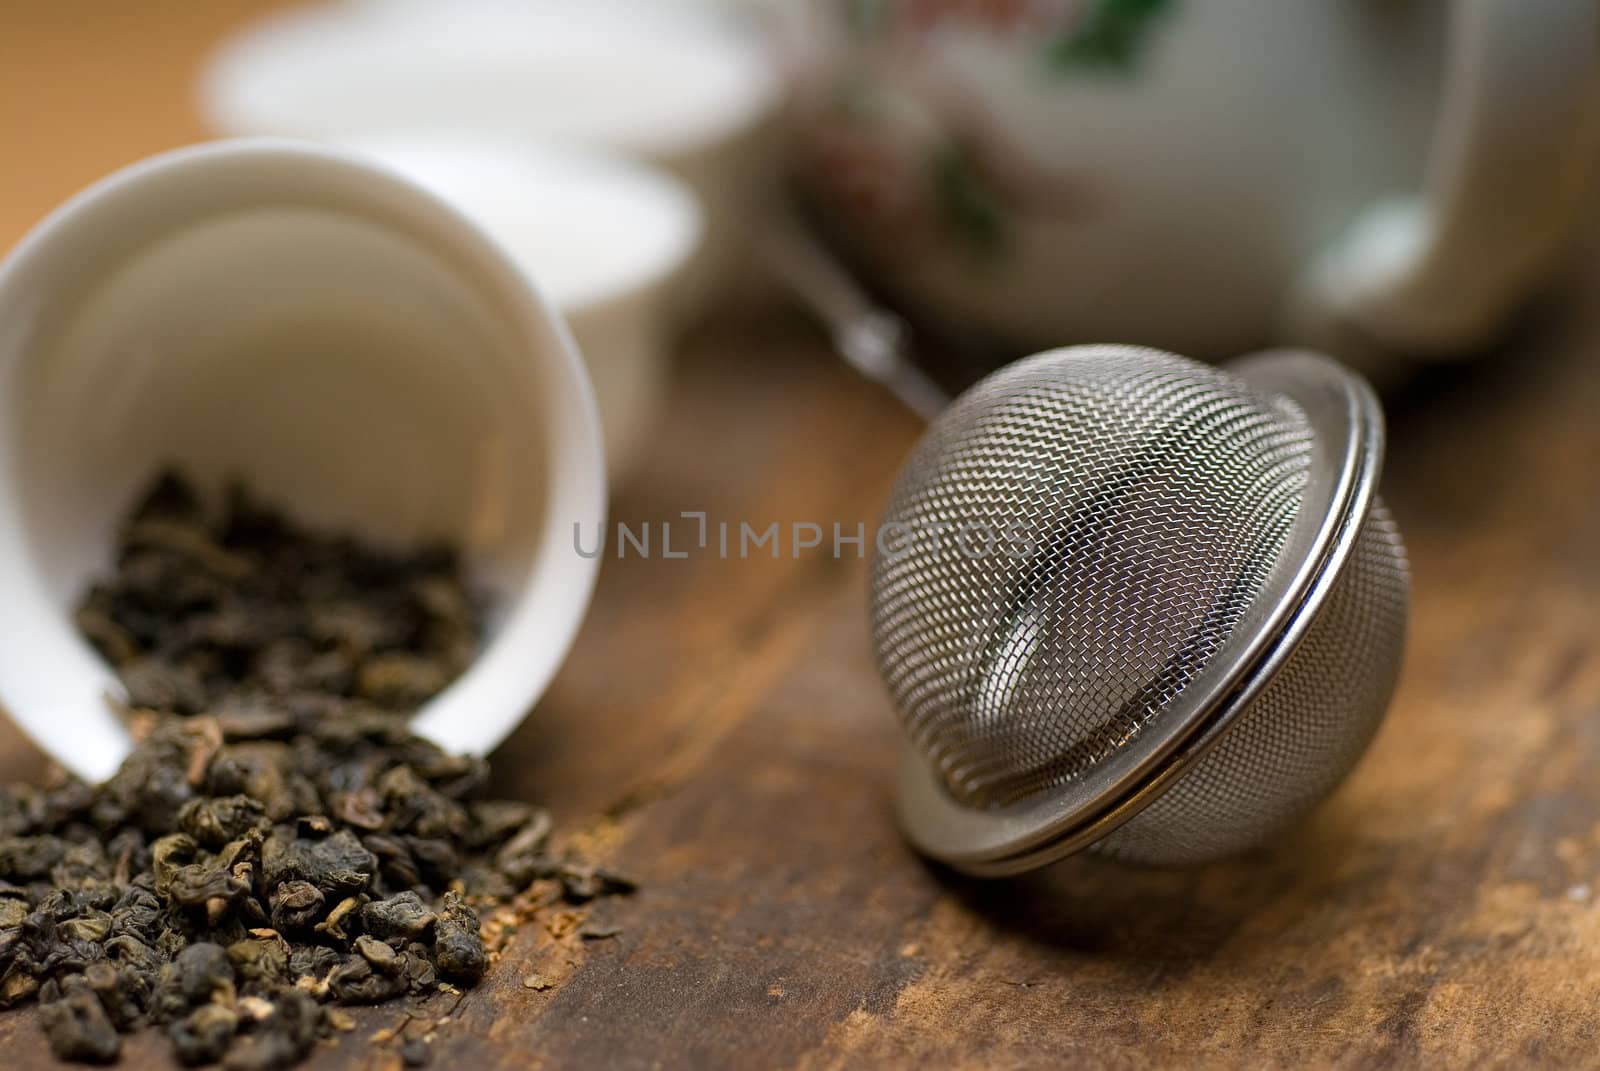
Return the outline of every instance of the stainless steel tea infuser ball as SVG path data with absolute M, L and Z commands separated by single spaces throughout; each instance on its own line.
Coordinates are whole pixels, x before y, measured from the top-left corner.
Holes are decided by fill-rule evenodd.
M 879 664 L 902 721 L 905 743 L 898 778 L 899 809 L 907 833 L 922 852 L 969 872 L 995 876 L 1029 869 L 1083 849 L 1150 864 L 1200 861 L 1246 849 L 1277 833 L 1337 786 L 1366 748 L 1392 695 L 1403 645 L 1409 578 L 1400 537 L 1375 490 L 1384 445 L 1381 409 L 1366 383 L 1327 358 L 1295 352 L 1260 355 L 1220 369 L 1143 347 L 1085 346 L 1045 353 L 1011 365 L 977 385 L 936 418 L 897 479 L 871 570 L 871 614 Z
M 1259 355 L 1220 369 L 1144 347 L 1083 346 L 1037 355 L 995 373 L 952 404 L 905 353 L 906 333 L 801 226 L 780 220 L 762 242 L 768 265 L 829 327 L 841 356 L 933 422 L 896 481 L 871 571 L 872 622 L 879 664 L 906 732 L 897 791 L 902 824 L 921 851 L 971 873 L 1000 876 L 1033 868 L 1082 849 L 1147 864 L 1197 862 L 1244 850 L 1282 830 L 1335 788 L 1363 753 L 1389 703 L 1402 654 L 1410 579 L 1399 534 L 1375 490 L 1383 453 L 1382 413 L 1366 382 L 1329 359 L 1298 351 Z

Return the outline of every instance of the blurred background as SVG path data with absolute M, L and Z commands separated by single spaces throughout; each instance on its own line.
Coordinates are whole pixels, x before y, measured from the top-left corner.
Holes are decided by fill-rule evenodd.
M 1212 360 L 1285 341 L 1328 349 L 1382 382 L 1494 344 L 1531 299 L 1559 280 L 1585 226 L 1598 128 L 1591 5 L 1580 0 L 1366 3 L 1149 0 L 463 0 L 347 0 L 325 3 L 2 0 L 0 21 L 0 244 L 11 244 L 64 197 L 111 170 L 162 149 L 220 135 L 308 137 L 380 158 L 445 195 L 503 241 L 571 320 L 598 390 L 615 477 L 634 469 L 670 378 L 671 342 L 687 324 L 801 298 L 846 356 L 895 386 L 908 353 L 950 389 L 1033 349 L 1086 341 L 1141 342 Z
M 1393 1061 L 1395 1038 L 1465 1039 L 1442 1062 L 1471 1065 L 1515 1035 L 1529 1054 L 1592 1053 L 1595 962 L 1600 667 L 1592 656 L 1600 519 L 1589 487 L 1600 468 L 1600 314 L 1591 241 L 1598 82 L 1594 0 L 483 0 L 346 0 L 309 6 L 250 0 L 0 0 L 0 252 L 87 183 L 151 153 L 226 133 L 310 136 L 379 159 L 440 191 L 502 240 L 571 320 L 598 391 L 621 521 L 656 524 L 694 508 L 731 521 L 872 521 L 920 427 L 835 363 L 831 348 L 917 402 L 916 363 L 949 388 L 1031 349 L 1084 341 L 1146 342 L 1211 360 L 1286 341 L 1327 348 L 1385 384 L 1391 438 L 1384 489 L 1412 549 L 1417 598 L 1396 712 L 1336 806 L 1276 855 L 1200 875 L 1060 872 L 1019 909 L 1001 893 L 962 894 L 1004 920 L 988 928 L 953 910 L 958 936 L 902 945 L 933 875 L 903 860 L 884 799 L 897 739 L 873 670 L 856 559 L 607 561 L 581 638 L 536 720 L 502 748 L 496 767 L 573 814 L 604 813 L 626 868 L 686 904 L 645 948 L 664 980 L 636 1043 L 653 1060 L 713 1005 L 818 1025 L 771 1062 L 798 1062 L 833 1024 L 855 1021 L 870 967 L 948 956 L 982 964 L 973 994 L 897 1007 L 914 1028 L 852 1053 L 904 1055 L 908 1032 L 944 1061 L 952 1022 L 988 1043 L 970 1063 L 1017 1055 L 1055 1023 L 1056 1046 L 1130 1045 L 1125 1008 L 1149 1008 L 1145 1033 L 1175 1065 L 1224 1058 L 1289 1045 L 1273 1062 Z M 601 969 L 572 1017 L 611 1037 L 619 981 Z M 33 774 L 38 756 L 0 726 L 0 774 Z M 1301 1019 L 1264 1035 L 1262 994 L 1287 994 Z M 798 979 L 788 1005 L 743 979 L 772 977 L 774 956 Z M 820 943 L 770 946 L 754 936 L 819 924 L 832 928 Z M 735 878 L 749 886 L 724 914 L 693 906 Z M 1177 955 L 1153 990 L 1149 963 Z M 1041 942 L 1068 950 L 1041 966 Z
M 5 0 L 0 5 L 0 125 L 5 147 L 0 153 L 0 243 L 8 248 L 62 199 L 110 171 L 157 151 L 201 139 L 209 135 L 194 100 L 195 80 L 207 55 L 228 32 L 284 4 L 264 0 L 221 0 L 201 5 L 165 0 L 110 5 L 89 0 Z

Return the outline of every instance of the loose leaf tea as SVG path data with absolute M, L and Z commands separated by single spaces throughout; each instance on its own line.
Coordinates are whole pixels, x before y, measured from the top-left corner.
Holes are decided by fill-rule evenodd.
M 116 1060 L 121 1034 L 148 1025 L 166 1030 L 179 1063 L 252 1071 L 297 1063 L 337 1020 L 326 1004 L 370 1004 L 478 983 L 490 964 L 479 916 L 537 880 L 551 881 L 569 904 L 631 889 L 627 880 L 551 853 L 549 814 L 522 802 L 482 799 L 489 772 L 484 760 L 450 755 L 406 730 L 407 715 L 466 669 L 478 640 L 478 615 L 455 554 L 445 548 L 395 555 L 303 529 L 234 488 L 216 519 L 183 481 L 169 474 L 158 481 L 125 527 L 114 576 L 90 590 L 77 615 L 81 631 L 119 672 L 138 745 L 113 778 L 95 788 L 66 777 L 46 787 L 0 788 L 0 1009 L 38 1001 L 42 1026 L 58 1058 L 96 1064 Z M 426 1044 L 413 1038 L 401 1046 L 407 1064 L 426 1062 Z

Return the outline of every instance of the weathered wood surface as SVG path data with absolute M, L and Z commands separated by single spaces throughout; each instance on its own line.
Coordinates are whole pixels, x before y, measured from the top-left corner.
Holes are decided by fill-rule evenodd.
M 437 1066 L 456 1067 L 1303 1066 L 1600 1066 L 1600 319 L 1592 272 L 1513 341 L 1474 366 L 1437 373 L 1389 401 L 1393 441 L 1385 491 L 1410 541 L 1417 591 L 1406 674 L 1392 714 L 1354 778 L 1292 838 L 1255 857 L 1191 871 L 1136 871 L 1082 858 L 1008 883 L 967 882 L 923 864 L 901 844 L 888 804 L 895 731 L 870 661 L 859 562 L 826 557 L 610 561 L 573 659 L 542 706 L 496 758 L 501 790 L 550 803 L 585 849 L 640 878 L 643 892 L 593 912 L 616 936 L 586 943 L 558 916 L 523 929 L 487 983 L 464 998 L 438 1033 Z M 720 327 L 690 344 L 651 465 L 617 501 L 618 520 L 658 523 L 699 508 L 728 522 L 870 522 L 917 427 L 886 398 L 851 379 L 801 327 Z M 144 69 L 170 90 L 206 37 L 245 6 L 204 5 L 209 20 L 163 36 L 126 12 L 79 37 L 62 27 L 12 35 L 18 12 L 91 5 L 40 1 L 0 8 L 0 242 L 8 242 L 61 192 L 132 155 L 191 136 L 171 91 L 118 99 L 119 80 Z M 397 1050 L 364 1040 L 398 1013 L 363 1012 L 360 1029 L 316 1053 L 313 1068 L 393 1068 Z M 28 1013 L 0 1017 L 0 1065 L 31 1070 L 52 1064 Z M 56 123 L 15 112 L 20 62 L 69 98 Z M 9 727 L 0 727 L 0 775 L 29 776 L 40 760 Z M 128 1045 L 126 1065 L 164 1067 L 165 1041 L 147 1036 Z M 96 57 L 114 72 L 89 87 Z M 128 117 L 155 115 L 140 135 Z

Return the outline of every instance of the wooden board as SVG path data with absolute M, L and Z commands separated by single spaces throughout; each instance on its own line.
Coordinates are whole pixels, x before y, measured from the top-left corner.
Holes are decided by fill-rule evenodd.
M 1409 539 L 1417 583 L 1411 642 L 1401 693 L 1370 754 L 1337 796 L 1287 841 L 1248 859 L 1184 871 L 1131 870 L 1083 858 L 1007 883 L 970 882 L 921 863 L 900 841 L 888 803 L 896 730 L 871 663 L 863 609 L 864 562 L 827 556 L 610 560 L 574 657 L 539 710 L 497 757 L 498 789 L 552 804 L 574 842 L 641 879 L 641 894 L 596 908 L 589 922 L 619 932 L 586 942 L 554 915 L 518 933 L 488 981 L 453 1008 L 437 1035 L 437 1067 L 1198 1066 L 1600 1066 L 1600 407 L 1600 309 L 1587 300 L 1600 273 L 1593 267 L 1512 340 L 1474 365 L 1440 372 L 1389 399 L 1393 442 L 1385 492 Z M 617 520 L 694 531 L 678 512 L 705 509 L 713 521 L 871 523 L 917 424 L 838 367 L 802 324 L 721 325 L 689 343 L 650 466 L 617 500 Z M 35 114 L 0 113 L 0 241 L 9 242 L 59 195 L 119 160 L 190 136 L 178 86 L 209 35 L 248 5 L 205 4 L 205 19 L 162 35 L 126 13 L 141 5 L 0 1 L 0 101 L 40 79 L 67 97 L 59 127 Z M 366 1040 L 399 1014 L 379 1008 L 311 1061 L 321 1069 L 397 1067 L 396 1047 Z M 5 1067 L 53 1066 L 29 1013 L 0 1016 Z M 36 774 L 40 758 L 8 727 L 0 727 L 0 776 Z M 146 1035 L 127 1046 L 127 1066 L 164 1067 L 165 1041 Z M 93 10 L 124 12 L 102 25 L 66 25 Z M 120 100 L 118 85 L 150 76 L 148 93 Z

